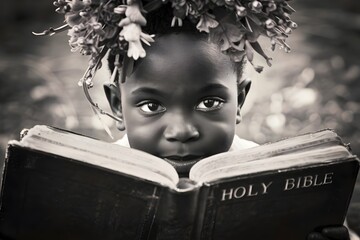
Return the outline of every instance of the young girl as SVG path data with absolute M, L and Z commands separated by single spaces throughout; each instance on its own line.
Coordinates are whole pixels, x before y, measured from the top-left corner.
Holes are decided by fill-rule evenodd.
M 242 79 L 245 58 L 253 65 L 252 49 L 261 54 L 269 63 L 271 59 L 266 56 L 257 41 L 260 34 L 266 34 L 271 40 L 272 45 L 279 44 L 288 51 L 284 38 L 297 26 L 290 19 L 289 14 L 294 10 L 284 1 L 230 0 L 198 1 L 145 1 L 127 0 L 126 4 L 120 5 L 115 1 L 87 1 L 73 1 L 69 3 L 60 0 L 55 3 L 65 14 L 67 22 L 72 27 L 70 43 L 74 49 L 79 48 L 83 53 L 92 55 L 91 64 L 81 83 L 91 103 L 99 110 L 97 104 L 93 103 L 87 92 L 94 74 L 106 52 L 110 49 L 109 63 L 112 73 L 112 83 L 105 86 L 105 91 L 119 128 L 127 131 L 127 135 L 117 143 L 142 150 L 162 158 L 173 165 L 181 176 L 186 176 L 192 165 L 204 158 L 218 153 L 255 146 L 255 143 L 242 139 L 235 135 L 235 125 L 241 122 L 241 109 L 250 88 L 250 82 Z M 321 226 L 319 230 L 308 235 L 308 239 L 349 239 L 348 228 L 341 226 Z M 107 24 L 98 22 L 96 18 L 89 17 L 94 11 L 95 2 L 102 10 L 96 14 L 106 20 Z M 153 45 L 144 49 L 140 41 Z M 255 66 L 256 70 L 261 71 L 261 67 Z M 146 33 L 156 33 L 155 37 Z

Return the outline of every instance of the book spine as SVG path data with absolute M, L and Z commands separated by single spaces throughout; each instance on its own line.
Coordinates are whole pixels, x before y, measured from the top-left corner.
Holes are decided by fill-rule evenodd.
M 151 239 L 164 240 L 187 240 L 194 239 L 195 229 L 197 219 L 197 215 L 199 196 L 199 187 L 192 187 L 191 189 L 182 191 L 178 189 L 169 189 L 163 192 L 162 196 L 160 196 L 160 201 L 159 206 L 158 213 L 155 220 L 156 236 L 151 236 Z

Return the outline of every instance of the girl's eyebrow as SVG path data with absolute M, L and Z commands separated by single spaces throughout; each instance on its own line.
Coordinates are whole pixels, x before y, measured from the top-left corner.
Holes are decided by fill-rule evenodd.
M 228 90 L 230 89 L 222 84 L 218 83 L 211 83 L 200 89 L 201 92 L 203 92 L 218 90 Z
M 169 96 L 170 94 L 167 92 L 162 91 L 156 88 L 146 87 L 140 87 L 131 91 L 131 95 L 136 95 L 147 94 L 156 96 L 160 96 L 165 98 Z M 198 91 L 200 93 L 208 92 L 219 91 L 225 92 L 229 90 L 229 88 L 222 84 L 218 83 L 210 83 L 196 91 Z
M 141 87 L 134 89 L 131 93 L 132 95 L 143 94 L 149 94 L 153 95 L 164 96 L 169 95 L 165 92 L 163 92 L 157 89 L 148 87 Z

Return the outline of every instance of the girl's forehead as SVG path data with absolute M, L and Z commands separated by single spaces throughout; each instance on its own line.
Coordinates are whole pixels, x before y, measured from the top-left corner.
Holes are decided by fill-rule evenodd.
M 229 57 L 222 53 L 218 45 L 212 43 L 208 40 L 207 36 L 200 33 L 186 32 L 179 32 L 177 33 L 172 33 L 159 36 L 156 41 L 152 46 L 147 48 L 148 57 L 151 57 L 151 55 L 164 55 L 167 53 L 174 54 L 187 54 L 191 53 L 196 52 L 196 54 L 200 53 L 209 55 L 210 56 L 215 56 L 221 53 L 222 57 L 229 59 Z
M 163 77 L 168 78 L 174 75 L 181 75 L 188 78 L 199 77 L 205 78 L 211 75 L 221 75 L 233 72 L 233 66 L 229 57 L 221 52 L 217 46 L 208 42 L 200 35 L 190 35 L 182 33 L 180 34 L 171 34 L 160 37 L 157 39 L 156 43 L 147 50 L 147 57 L 138 62 L 134 70 L 133 77 L 142 79 L 152 77 Z
M 145 94 L 154 94 L 161 93 L 165 96 L 168 92 L 177 93 L 182 96 L 186 96 L 199 93 L 204 90 L 215 91 L 227 89 L 236 88 L 236 81 L 237 77 L 234 71 L 229 58 L 221 53 L 218 49 L 202 39 L 193 35 L 179 34 L 173 34 L 161 37 L 147 52 L 147 57 L 138 62 L 133 72 L 122 85 L 123 91 L 128 93 Z
M 199 66 L 195 69 L 189 69 L 185 72 L 175 71 L 173 67 L 171 66 L 158 70 L 151 69 L 152 74 L 141 75 L 141 74 L 145 68 L 137 70 L 125 83 L 121 84 L 122 91 L 127 93 L 123 95 L 140 95 L 138 94 L 147 95 L 160 95 L 171 98 L 173 93 L 184 98 L 205 93 L 215 95 L 219 92 L 223 93 L 226 92 L 236 92 L 236 76 L 233 72 L 229 73 L 224 71 L 213 74 L 215 71 L 205 66 Z

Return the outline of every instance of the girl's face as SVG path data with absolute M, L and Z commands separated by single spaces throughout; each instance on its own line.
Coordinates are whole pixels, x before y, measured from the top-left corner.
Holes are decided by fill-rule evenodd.
M 131 148 L 139 149 L 167 160 L 176 168 L 179 173 L 187 173 L 193 164 L 201 159 L 218 153 L 227 151 L 231 146 L 235 132 L 236 118 L 238 110 L 237 77 L 231 65 L 230 60 L 212 45 L 193 36 L 182 34 L 171 34 L 157 39 L 155 44 L 147 49 L 147 57 L 138 64 L 134 72 L 120 87 L 122 113 Z

